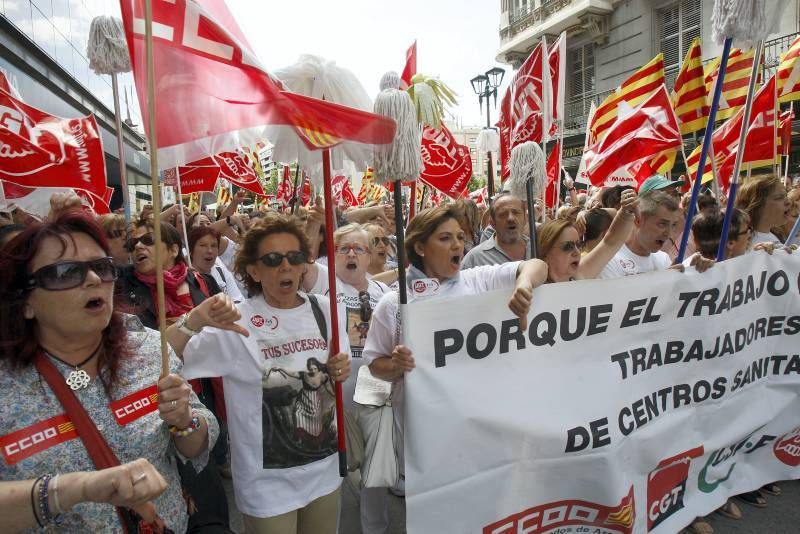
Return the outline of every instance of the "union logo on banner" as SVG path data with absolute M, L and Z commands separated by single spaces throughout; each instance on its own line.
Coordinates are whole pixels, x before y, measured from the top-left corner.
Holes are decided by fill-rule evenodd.
M 423 129 L 421 152 L 424 167 L 419 178 L 425 183 L 454 199 L 460 198 L 465 190 L 472 175 L 472 162 L 469 149 L 465 146 L 458 144 L 450 131 L 444 125 L 438 130 L 428 127 Z
M 691 460 L 703 456 L 704 450 L 702 445 L 659 462 L 657 468 L 648 475 L 647 496 L 647 519 L 648 531 L 652 530 L 677 511 L 683 509 L 686 486 Z

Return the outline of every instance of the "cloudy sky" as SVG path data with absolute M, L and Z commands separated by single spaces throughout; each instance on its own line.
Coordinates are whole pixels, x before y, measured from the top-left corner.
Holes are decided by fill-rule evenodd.
M 485 125 L 485 107 L 482 113 L 468 80 L 496 65 L 494 59 L 499 43 L 499 0 L 309 0 L 281 1 L 226 0 L 228 5 L 261 61 L 271 71 L 295 63 L 300 54 L 314 54 L 333 61 L 354 73 L 371 96 L 377 94 L 380 76 L 388 70 L 403 71 L 407 49 L 416 38 L 418 53 L 417 65 L 419 74 L 438 76 L 459 94 L 459 106 L 452 110 L 464 125 Z M 503 89 L 511 74 L 510 66 L 498 65 L 507 69 Z M 497 110 L 492 107 L 492 123 L 497 120 Z

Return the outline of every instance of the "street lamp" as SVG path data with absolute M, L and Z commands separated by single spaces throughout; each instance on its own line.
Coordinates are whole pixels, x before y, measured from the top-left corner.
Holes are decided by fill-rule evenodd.
M 482 108 L 484 97 L 487 103 L 486 109 L 487 128 L 491 128 L 490 111 L 489 99 L 493 96 L 496 107 L 497 94 L 497 90 L 501 84 L 504 76 L 504 69 L 497 67 L 493 67 L 484 74 L 480 74 L 470 80 L 472 86 L 475 94 L 479 96 L 479 104 Z M 489 198 L 494 197 L 494 187 L 492 158 L 491 151 L 489 151 L 487 160 L 488 168 L 487 181 Z

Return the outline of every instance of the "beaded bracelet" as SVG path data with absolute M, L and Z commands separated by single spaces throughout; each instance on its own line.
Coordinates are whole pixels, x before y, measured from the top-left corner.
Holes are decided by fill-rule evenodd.
M 51 514 L 49 507 L 48 495 L 49 483 L 52 478 L 52 475 L 47 474 L 42 477 L 42 481 L 40 484 L 38 493 L 39 495 L 38 505 L 42 520 L 45 525 L 53 522 L 54 518 Z
M 196 412 L 192 410 L 192 416 L 190 424 L 187 428 L 179 430 L 176 426 L 170 426 L 169 429 L 170 433 L 176 437 L 180 438 L 185 437 L 200 429 L 201 426 L 199 418 Z
M 40 475 L 34 482 L 31 488 L 31 495 L 30 493 L 32 511 L 35 519 L 40 528 L 44 528 L 44 525 L 40 519 L 37 512 L 36 499 L 35 500 L 36 493 L 35 489 L 37 484 L 42 481 L 44 477 Z

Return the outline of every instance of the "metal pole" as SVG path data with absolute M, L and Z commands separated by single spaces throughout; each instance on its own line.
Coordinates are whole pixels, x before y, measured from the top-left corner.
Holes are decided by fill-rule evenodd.
M 487 153 L 487 189 L 490 200 L 494 195 L 494 184 L 492 164 L 492 160 L 491 149 Z M 487 89 L 486 95 L 487 106 L 486 109 L 486 125 L 487 129 L 491 127 L 489 99 L 490 94 Z M 487 87 L 488 89 L 488 81 L 487 83 Z
M 115 116 L 115 124 L 117 132 L 117 142 L 119 165 L 120 184 L 123 194 L 123 203 L 126 225 L 130 223 L 131 219 L 131 209 L 126 178 L 126 171 L 121 114 L 119 99 L 117 73 L 111 74 Z
M 185 214 L 182 202 L 181 180 L 179 166 L 175 168 L 176 170 L 176 180 L 178 199 L 180 210 L 180 215 L 182 223 L 182 230 L 184 242 L 188 252 L 186 259 L 188 267 L 192 268 L 191 256 L 192 252 L 189 247 L 186 224 Z
M 789 186 L 788 177 L 790 157 L 790 148 L 787 142 L 786 153 L 786 158 L 784 176 L 783 182 L 785 187 L 788 188 Z M 788 119 L 791 123 L 793 112 L 793 100 L 790 104 L 789 113 L 789 117 Z

